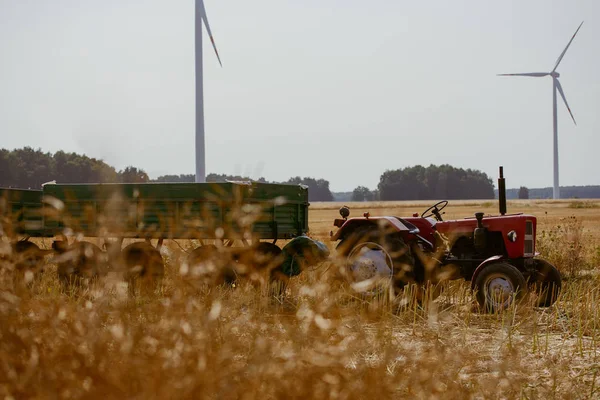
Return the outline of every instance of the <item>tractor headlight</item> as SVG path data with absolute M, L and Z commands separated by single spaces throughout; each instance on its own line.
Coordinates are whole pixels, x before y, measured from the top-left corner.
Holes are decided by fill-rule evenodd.
M 511 242 L 516 242 L 517 238 L 517 233 L 513 230 L 511 230 L 507 235 L 508 240 Z

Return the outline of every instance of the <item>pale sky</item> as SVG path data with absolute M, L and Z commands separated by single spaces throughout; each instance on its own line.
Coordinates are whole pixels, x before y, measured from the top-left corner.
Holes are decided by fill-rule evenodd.
M 375 188 L 383 171 L 409 166 L 447 163 L 459 167 L 479 169 L 496 179 L 498 165 L 505 165 L 508 187 L 541 187 L 552 186 L 552 78 L 501 78 L 496 73 L 549 72 L 582 19 L 584 24 L 559 67 L 560 80 L 578 125 L 574 126 L 563 104 L 559 103 L 560 186 L 600 184 L 598 157 L 600 146 L 600 0 L 528 1 L 434 0 L 430 1 L 354 0 L 205 0 L 208 17 L 223 63 L 222 69 L 205 39 L 204 63 L 207 172 L 239 174 L 282 181 L 297 175 L 328 179 L 333 191 L 350 191 L 359 185 Z M 119 169 L 131 164 L 147 171 L 151 175 L 194 173 L 194 0 L 0 0 L 0 147 L 11 149 L 27 146 L 53 152 L 63 149 L 102 159 Z

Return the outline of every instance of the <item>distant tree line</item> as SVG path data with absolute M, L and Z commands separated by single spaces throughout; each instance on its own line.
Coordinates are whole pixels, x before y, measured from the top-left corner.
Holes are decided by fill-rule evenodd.
M 60 151 L 53 154 L 28 147 L 12 150 L 0 149 L 0 186 L 6 187 L 40 189 L 43 183 L 55 180 L 61 183 L 82 183 L 145 182 L 149 180 L 148 175 L 142 170 L 132 167 L 128 167 L 120 171 L 100 160 L 82 155 Z
M 378 187 L 380 200 L 422 200 L 445 199 L 451 200 L 458 199 L 494 199 L 494 185 L 492 179 L 486 174 L 478 170 L 457 168 L 445 164 L 440 166 L 434 165 L 424 167 L 420 165 L 394 170 L 388 170 L 382 174 Z
M 317 179 L 309 177 L 293 177 L 286 181 L 282 182 L 269 182 L 264 178 L 254 179 L 237 175 L 218 174 L 213 173 L 206 175 L 206 181 L 209 182 L 248 181 L 254 181 L 264 183 L 277 183 L 295 185 L 301 184 L 307 186 L 309 191 L 309 201 L 333 201 L 333 195 L 329 187 L 329 181 L 322 179 Z M 187 175 L 167 175 L 158 177 L 155 181 L 158 182 L 194 182 L 195 178 L 195 174 L 191 174 Z
M 193 174 L 181 174 L 179 175 L 167 175 L 159 176 L 157 179 L 153 180 L 154 182 L 171 183 L 193 183 L 195 180 L 195 175 Z
M 280 183 L 289 184 L 299 184 L 304 185 L 308 187 L 309 195 L 309 201 L 333 201 L 333 195 L 329 187 L 329 181 L 322 179 L 316 179 L 308 177 L 303 178 L 297 177 L 293 177 L 287 181 Z
M 309 187 L 309 201 L 331 201 L 335 200 L 342 201 L 404 200 L 461 199 L 491 199 L 497 196 L 492 180 L 484 173 L 477 170 L 457 168 L 447 165 L 431 165 L 427 167 L 417 166 L 387 171 L 382 174 L 376 191 L 360 185 L 351 192 L 335 194 L 331 192 L 328 180 L 309 177 L 293 177 L 283 182 L 268 182 L 263 176 L 257 180 L 242 176 L 210 173 L 205 179 L 209 182 L 244 181 L 254 181 L 267 183 L 300 184 Z M 53 154 L 29 147 L 14 150 L 0 149 L 0 187 L 40 189 L 43 183 L 55 180 L 59 183 L 133 183 L 156 182 L 194 182 L 195 174 L 165 175 L 151 181 L 145 170 L 130 166 L 118 171 L 101 160 L 74 153 L 59 151 Z M 569 186 L 561 188 L 561 198 L 600 198 L 600 186 Z M 523 198 L 540 199 L 552 198 L 552 188 L 529 189 L 524 186 L 517 189 L 507 189 L 507 199 Z
M 529 188 L 523 187 L 518 189 L 507 189 L 507 199 L 519 199 L 523 198 L 536 199 L 553 199 L 553 187 L 537 188 Z M 560 197 L 564 199 L 575 198 L 600 198 L 600 185 L 591 185 L 587 186 L 568 186 L 560 187 Z M 522 188 L 526 189 L 527 197 L 522 197 L 525 193 Z M 497 189 L 496 194 L 497 196 Z
M 151 182 L 176 183 L 191 183 L 195 182 L 195 174 L 181 174 L 179 175 L 166 175 L 160 176 Z M 248 177 L 244 177 L 237 175 L 231 175 L 210 173 L 206 177 L 206 182 L 216 182 L 239 181 L 254 181 L 254 180 Z M 268 182 L 262 177 L 255 181 L 258 182 Z
M 195 174 L 167 175 L 161 176 L 154 180 L 150 180 L 149 176 L 144 170 L 131 166 L 119 171 L 101 160 L 74 153 L 59 151 L 53 154 L 29 147 L 12 150 L 0 149 L 0 187 L 6 187 L 30 189 L 40 189 L 44 183 L 54 181 L 61 183 L 134 183 L 157 182 L 195 182 Z M 301 184 L 309 187 L 309 201 L 332 201 L 333 197 L 327 180 L 308 177 L 293 177 L 281 184 Z M 254 180 L 243 176 L 210 173 L 206 178 L 207 182 L 247 181 Z M 262 177 L 255 181 L 267 183 L 266 179 Z
M 518 199 L 529 199 L 529 190 L 527 187 L 521 186 L 518 190 Z
M 357 186 L 352 193 L 351 200 L 356 202 L 373 201 L 379 199 L 379 194 L 377 190 L 372 191 L 364 186 Z

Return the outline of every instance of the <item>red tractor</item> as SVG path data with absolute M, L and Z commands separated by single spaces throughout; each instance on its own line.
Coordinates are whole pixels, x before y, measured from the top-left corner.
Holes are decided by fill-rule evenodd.
M 339 211 L 343 219 L 336 219 L 334 225 L 339 228 L 330 238 L 334 241 L 340 241 L 337 247 L 338 255 L 343 256 L 350 275 L 354 281 L 365 282 L 380 279 L 390 280 L 396 292 L 401 291 L 406 284 L 416 283 L 421 287 L 429 283 L 436 284 L 441 281 L 461 278 L 471 282 L 471 287 L 481 307 L 492 312 L 501 310 L 520 300 L 531 290 L 537 294 L 536 302 L 539 307 L 550 307 L 556 300 L 561 288 L 561 276 L 558 270 L 548 262 L 535 256 L 536 216 L 524 214 L 506 214 L 505 184 L 502 167 L 500 167 L 499 188 L 500 215 L 492 216 L 479 212 L 473 217 L 457 220 L 443 221 L 442 211 L 449 203 L 445 200 L 434 204 L 421 214 L 415 214 L 411 217 L 397 217 L 393 216 L 373 217 L 366 213 L 361 218 L 349 218 L 349 209 L 343 206 Z

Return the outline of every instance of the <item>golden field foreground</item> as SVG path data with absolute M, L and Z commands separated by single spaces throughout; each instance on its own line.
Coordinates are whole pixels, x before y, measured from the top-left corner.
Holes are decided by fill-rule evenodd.
M 461 398 L 600 398 L 600 201 L 587 200 L 541 201 L 508 201 L 509 212 L 524 212 L 538 216 L 538 250 L 565 274 L 562 296 L 552 308 L 540 309 L 524 304 L 495 315 L 478 313 L 466 282 L 452 281 L 435 301 L 411 302 L 400 308 L 354 294 L 338 277 L 336 264 L 327 262 L 292 279 L 285 295 L 275 297 L 268 295 L 267 290 L 242 282 L 235 288 L 201 287 L 191 284 L 181 261 L 192 244 L 186 241 L 168 242 L 164 252 L 166 275 L 159 293 L 130 298 L 122 283 L 105 280 L 79 290 L 63 291 L 56 277 L 56 267 L 51 265 L 39 276 L 19 276 L 7 266 L 0 267 L 0 398 L 103 398 L 107 399 L 198 398 L 232 399 L 279 398 L 330 398 L 335 399 L 412 398 L 456 399 Z M 371 214 L 405 216 L 422 211 L 434 202 L 384 202 L 376 203 L 349 203 L 353 217 L 370 210 Z M 334 253 L 335 244 L 327 240 L 340 203 L 313 203 L 310 208 L 311 236 L 326 242 Z M 497 201 L 451 201 L 444 218 L 471 217 L 476 211 L 497 214 Z M 50 240 L 39 242 L 48 249 Z

